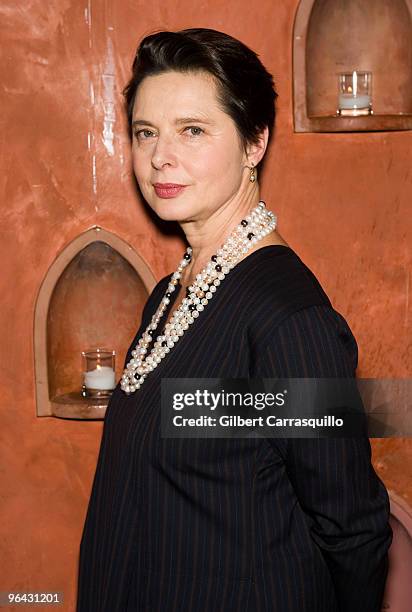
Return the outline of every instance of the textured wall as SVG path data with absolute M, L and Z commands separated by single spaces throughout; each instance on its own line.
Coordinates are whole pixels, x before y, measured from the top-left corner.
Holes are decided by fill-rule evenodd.
M 262 197 L 278 216 L 279 231 L 318 276 L 337 309 L 348 319 L 360 347 L 360 377 L 406 377 L 412 375 L 411 342 L 411 211 L 412 183 L 410 159 L 412 133 L 294 134 L 292 116 L 292 29 L 297 0 L 261 0 L 258 11 L 246 1 L 179 1 L 150 5 L 139 0 L 119 2 L 112 0 L 28 0 L 17 2 L 3 1 L 0 10 L 3 55 L 1 59 L 1 166 L 0 251 L 2 263 L 0 324 L 2 337 L 1 387 L 1 508 L 2 542 L 0 590 L 64 590 L 67 610 L 74 610 L 78 546 L 100 441 L 102 424 L 35 417 L 33 350 L 33 317 L 35 300 L 41 282 L 57 253 L 73 238 L 96 223 L 120 236 L 141 253 L 158 278 L 173 269 L 182 255 L 181 241 L 174 234 L 166 235 L 153 222 L 135 192 L 119 91 L 126 82 L 138 39 L 154 30 L 190 27 L 211 27 L 229 32 L 254 48 L 274 75 L 279 95 L 277 131 L 262 182 Z M 412 503 L 412 443 L 408 440 L 373 440 L 374 462 L 385 483 Z

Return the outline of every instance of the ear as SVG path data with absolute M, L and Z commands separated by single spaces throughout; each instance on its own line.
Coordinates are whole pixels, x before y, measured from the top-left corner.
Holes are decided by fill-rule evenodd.
M 264 155 L 266 151 L 268 142 L 269 134 L 269 130 L 267 126 L 259 133 L 258 139 L 258 144 L 248 144 L 246 151 L 247 158 L 246 162 L 250 164 L 252 161 L 255 167 L 260 162 Z

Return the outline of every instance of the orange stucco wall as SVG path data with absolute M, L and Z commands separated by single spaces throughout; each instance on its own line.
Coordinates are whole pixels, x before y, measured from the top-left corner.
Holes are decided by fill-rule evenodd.
M 102 423 L 36 418 L 34 389 L 33 326 L 34 305 L 40 284 L 54 258 L 70 240 L 96 223 L 132 244 L 159 278 L 174 268 L 183 253 L 179 237 L 164 234 L 152 221 L 134 189 L 120 91 L 127 79 L 135 48 L 142 36 L 160 29 L 210 27 L 226 31 L 253 47 L 274 76 L 279 95 L 277 131 L 261 183 L 261 196 L 278 216 L 279 231 L 317 275 L 338 311 L 346 317 L 359 343 L 361 377 L 403 377 L 412 376 L 411 339 L 412 309 L 411 289 L 412 183 L 410 152 L 412 133 L 294 134 L 292 111 L 292 27 L 298 0 L 261 0 L 258 7 L 244 0 L 196 2 L 181 0 L 154 4 L 108 0 L 33 0 L 17 3 L 6 0 L 2 3 L 1 116 L 0 246 L 2 306 L 0 312 L 2 346 L 0 407 L 1 483 L 0 523 L 1 527 L 0 590 L 64 590 L 66 610 L 74 610 L 78 547 L 100 441 Z M 386 485 L 412 503 L 412 441 L 405 439 L 372 440 L 375 466 Z

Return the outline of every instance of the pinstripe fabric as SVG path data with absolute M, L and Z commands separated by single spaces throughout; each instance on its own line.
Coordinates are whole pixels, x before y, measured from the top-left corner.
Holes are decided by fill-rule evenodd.
M 126 397 L 117 385 L 107 409 L 99 455 L 80 547 L 77 612 L 379 612 L 387 570 L 387 552 L 392 538 L 387 491 L 372 468 L 369 439 L 164 439 L 160 437 L 160 382 L 162 377 L 256 377 L 354 376 L 357 362 L 357 344 L 344 318 L 334 310 L 316 278 L 290 247 L 267 245 L 250 254 L 232 270 L 200 316 L 136 393 Z M 145 307 L 140 328 L 131 344 L 126 362 L 139 336 L 148 323 L 166 289 L 169 276 L 158 282 Z

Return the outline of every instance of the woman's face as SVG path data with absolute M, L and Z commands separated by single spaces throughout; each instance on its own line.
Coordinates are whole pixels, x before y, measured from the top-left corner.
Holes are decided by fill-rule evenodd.
M 159 217 L 165 220 L 185 221 L 206 219 L 223 205 L 234 200 L 247 189 L 249 179 L 248 160 L 241 146 L 241 142 L 233 121 L 218 105 L 214 80 L 208 73 L 201 72 L 185 74 L 173 71 L 145 78 L 138 88 L 133 109 L 133 164 L 135 175 L 144 198 Z M 183 189 L 171 190 L 158 184 L 185 185 Z

